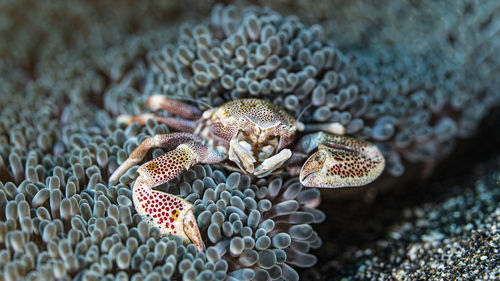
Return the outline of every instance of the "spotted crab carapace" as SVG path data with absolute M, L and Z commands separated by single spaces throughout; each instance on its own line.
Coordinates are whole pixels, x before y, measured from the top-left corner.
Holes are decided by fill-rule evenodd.
M 184 170 L 198 163 L 234 163 L 244 172 L 259 177 L 275 173 L 285 168 L 292 174 L 298 174 L 302 184 L 311 187 L 334 187 L 357 186 L 368 184 L 379 176 L 384 169 L 385 161 L 383 156 L 376 146 L 368 142 L 343 135 L 345 131 L 339 123 L 334 132 L 335 134 L 320 132 L 305 135 L 296 142 L 296 134 L 303 133 L 304 126 L 287 113 L 271 103 L 260 99 L 238 99 L 203 112 L 196 107 L 179 102 L 160 95 L 152 95 L 146 103 L 153 111 L 164 110 L 179 117 L 164 117 L 153 114 L 142 114 L 135 116 L 121 116 L 120 121 L 127 123 L 138 122 L 143 124 L 150 118 L 166 124 L 171 128 L 180 132 L 154 136 L 144 140 L 110 177 L 110 181 L 115 181 L 130 168 L 140 162 L 151 148 L 160 147 L 170 151 L 140 166 L 138 170 L 139 175 L 133 189 L 133 200 L 139 214 L 144 216 L 165 234 L 176 234 L 194 242 L 199 250 L 203 249 L 201 237 L 192 212 L 193 206 L 186 201 L 172 195 L 153 190 L 152 188 L 173 179 Z

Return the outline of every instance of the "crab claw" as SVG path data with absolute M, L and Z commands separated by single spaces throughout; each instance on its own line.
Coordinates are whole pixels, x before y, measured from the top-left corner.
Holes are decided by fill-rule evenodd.
M 193 214 L 193 205 L 187 201 L 174 195 L 169 194 L 151 189 L 154 187 L 167 182 L 177 176 L 184 170 L 197 163 L 217 163 L 224 160 L 224 155 L 198 141 L 194 140 L 179 145 L 174 149 L 144 164 L 138 168 L 139 177 L 135 181 L 132 192 L 134 206 L 139 215 L 151 225 L 159 228 L 162 234 L 167 234 L 180 235 L 187 243 L 190 239 L 200 251 L 203 251 L 203 244 L 196 220 Z M 162 138 L 157 139 L 149 139 L 145 141 L 132 153 L 131 157 L 118 168 L 118 174 L 112 174 L 116 178 L 131 165 L 133 165 L 141 160 L 149 148 L 155 145 L 162 144 Z M 170 135 L 163 135 L 164 146 L 172 140 Z M 173 138 L 177 141 L 182 141 L 182 138 Z
M 184 233 L 187 237 L 187 238 L 193 242 L 200 252 L 203 252 L 204 248 L 203 243 L 196 219 L 194 216 L 193 211 L 193 206 L 191 205 L 191 209 L 185 213 L 183 222 L 184 224 Z M 183 238 L 186 240 L 185 236 Z
M 303 185 L 311 187 L 336 187 L 359 186 L 365 185 L 376 179 L 384 170 L 385 160 L 382 154 L 374 144 L 350 137 L 331 135 L 322 133 L 314 136 L 314 141 L 318 141 L 318 151 L 311 155 L 304 164 L 300 172 L 300 180 Z
M 283 150 L 271 157 L 264 160 L 261 165 L 258 166 L 255 170 L 254 174 L 258 177 L 265 177 L 278 168 L 291 157 L 292 153 L 289 149 L 283 149 Z
M 203 251 L 204 247 L 200 232 L 195 218 L 193 212 L 194 206 L 184 199 L 173 195 L 151 189 L 148 184 L 148 180 L 142 176 L 138 176 L 133 188 L 133 199 L 136 210 L 151 226 L 158 227 L 162 235 L 178 235 L 182 237 L 185 242 L 192 241 L 199 251 Z

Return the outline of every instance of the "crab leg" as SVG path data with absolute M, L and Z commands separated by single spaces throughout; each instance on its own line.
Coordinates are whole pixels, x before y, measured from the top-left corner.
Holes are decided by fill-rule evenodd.
M 228 154 L 230 160 L 234 162 L 243 170 L 253 173 L 254 169 L 254 164 L 256 160 L 253 156 L 251 151 L 251 147 L 248 143 L 244 142 L 240 142 L 237 138 L 233 138 L 230 142 L 230 146 Z
M 307 154 L 317 147 L 318 151 L 311 155 L 304 164 L 300 172 L 300 180 L 303 185 L 313 187 L 335 187 L 358 186 L 366 185 L 376 179 L 383 171 L 385 164 L 385 160 L 382 154 L 375 145 L 368 142 L 346 136 L 332 135 L 322 132 L 306 136 L 300 141 L 299 145 Z
M 126 115 L 122 115 L 118 117 L 118 122 L 121 123 L 131 124 L 132 123 L 137 122 L 143 125 L 147 122 L 148 119 L 153 119 L 158 122 L 163 123 L 167 125 L 171 128 L 177 131 L 186 132 L 190 133 L 194 132 L 197 126 L 197 122 L 195 121 L 180 118 L 159 116 L 154 114 L 148 113 L 143 113 L 145 114 L 140 114 L 133 116 Z
M 255 170 L 254 174 L 259 177 L 264 177 L 268 175 L 274 171 L 278 168 L 282 166 L 284 162 L 285 162 L 291 157 L 292 153 L 289 149 L 283 149 L 277 154 L 271 157 L 264 160 L 261 165 L 258 166 Z
M 177 115 L 183 118 L 193 120 L 199 119 L 201 117 L 202 113 L 197 107 L 182 103 L 168 98 L 162 95 L 153 95 L 148 98 L 147 102 L 147 106 L 154 111 L 162 109 L 167 111 L 172 114 Z
M 162 234 L 172 234 L 182 236 L 185 241 L 191 240 L 199 250 L 203 252 L 203 244 L 193 211 L 193 207 L 189 202 L 173 195 L 151 189 L 161 184 L 165 183 L 174 178 L 184 170 L 198 163 L 218 163 L 225 159 L 224 155 L 204 145 L 196 136 L 183 133 L 172 134 L 161 135 L 146 139 L 117 170 L 112 176 L 112 180 L 116 179 L 131 166 L 137 164 L 144 156 L 150 148 L 159 146 L 169 148 L 177 144 L 176 148 L 140 166 L 138 170 L 139 176 L 136 180 L 133 187 L 133 200 L 137 212 L 152 225 L 158 227 Z
M 165 183 L 174 178 L 184 170 L 198 163 L 202 163 L 209 164 L 222 162 L 225 158 L 223 155 L 198 141 L 191 141 L 180 145 L 175 149 L 164 154 L 146 163 L 139 167 L 138 172 L 141 175 L 149 182 L 150 187 L 152 187 Z
M 110 178 L 110 182 L 117 182 L 122 175 L 131 167 L 138 164 L 144 157 L 150 149 L 154 147 L 158 147 L 168 149 L 173 149 L 181 144 L 186 143 L 192 141 L 196 141 L 201 142 L 201 138 L 195 135 L 187 133 L 172 133 L 170 134 L 166 134 L 158 135 L 151 137 L 147 138 L 131 153 L 129 157 L 118 169 L 114 171 Z
M 148 219 L 153 226 L 158 226 L 163 234 L 173 234 L 182 236 L 187 241 L 191 240 L 197 247 L 201 251 L 203 251 L 203 245 L 198 227 L 194 216 L 192 212 L 193 206 L 187 201 L 176 196 L 153 190 L 151 189 L 174 178 L 184 170 L 197 163 L 217 163 L 224 160 L 224 156 L 204 145 L 198 141 L 192 141 L 180 145 L 175 149 L 142 165 L 138 170 L 139 176 L 134 185 L 133 190 L 133 197 L 134 203 L 139 214 Z
M 136 179 L 133 189 L 133 202 L 138 214 L 142 216 L 150 225 L 158 227 L 163 235 L 173 234 L 181 236 L 186 243 L 191 240 L 201 252 L 204 248 L 203 243 L 196 220 L 193 213 L 194 208 L 192 204 L 185 200 L 176 196 L 151 189 L 151 179 L 142 175 Z
M 202 112 L 196 107 L 173 100 L 161 95 L 151 95 L 145 104 L 153 111 L 164 110 L 172 114 L 180 116 L 182 118 L 164 117 L 149 113 L 136 115 L 137 116 L 122 115 L 118 117 L 118 122 L 129 124 L 136 122 L 145 125 L 148 119 L 154 119 L 159 122 L 167 124 L 170 127 L 178 131 L 185 132 L 194 132 L 197 126 L 197 121 L 192 121 L 201 118 Z

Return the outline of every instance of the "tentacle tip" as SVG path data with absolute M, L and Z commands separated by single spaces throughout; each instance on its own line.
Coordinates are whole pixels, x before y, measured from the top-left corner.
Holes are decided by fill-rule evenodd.
M 337 122 L 333 122 L 333 123 L 326 124 L 324 131 L 335 135 L 345 135 L 346 131 L 346 129 L 342 124 Z
M 108 182 L 109 187 L 110 186 L 114 186 L 118 184 L 118 180 L 114 179 L 115 178 L 110 178 Z
M 129 115 L 121 115 L 117 117 L 117 122 L 119 123 L 123 123 L 128 125 L 132 123 L 133 117 Z
M 147 99 L 146 104 L 148 107 L 154 111 L 161 109 L 160 104 L 166 99 L 164 96 L 158 95 L 152 95 Z
M 297 121 L 296 125 L 297 131 L 302 132 L 305 130 L 305 124 L 303 122 Z

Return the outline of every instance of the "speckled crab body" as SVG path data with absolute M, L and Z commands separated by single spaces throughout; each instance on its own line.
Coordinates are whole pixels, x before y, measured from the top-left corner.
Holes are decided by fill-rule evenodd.
M 345 131 L 341 125 L 332 134 L 321 132 L 305 135 L 293 146 L 294 152 L 288 147 L 294 142 L 297 133 L 307 129 L 290 115 L 273 104 L 259 99 L 237 99 L 202 113 L 195 107 L 178 102 L 159 95 L 149 97 L 147 104 L 153 110 L 163 109 L 180 117 L 163 117 L 152 114 L 143 114 L 135 116 L 121 116 L 120 120 L 127 123 L 136 122 L 144 123 L 151 118 L 164 123 L 181 132 L 155 136 L 145 140 L 134 150 L 126 161 L 113 173 L 110 180 L 115 181 L 130 168 L 140 162 L 149 150 L 154 147 L 161 147 L 171 151 L 142 165 L 138 170 L 139 176 L 134 184 L 133 193 L 134 203 L 139 214 L 155 226 L 159 227 L 162 233 L 179 235 L 194 242 L 200 251 L 203 250 L 202 240 L 192 212 L 193 206 L 188 202 L 175 196 L 156 191 L 152 188 L 173 179 L 184 170 L 198 163 L 221 163 L 228 160 L 234 163 L 244 172 L 261 178 L 285 168 L 295 176 L 301 164 L 299 177 L 302 184 L 311 187 L 337 187 L 366 185 L 378 177 L 384 169 L 385 161 L 383 155 L 373 144 L 343 135 Z

